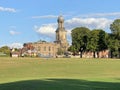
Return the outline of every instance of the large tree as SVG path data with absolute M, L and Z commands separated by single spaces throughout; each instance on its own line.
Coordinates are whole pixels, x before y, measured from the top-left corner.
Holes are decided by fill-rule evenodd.
M 119 59 L 120 57 L 120 19 L 118 19 L 114 20 L 114 21 L 110 26 L 110 30 L 111 28 L 112 33 L 115 37 L 115 39 L 114 39 L 116 42 L 117 44 L 118 42 L 119 46 L 118 44 L 116 48 L 118 48 L 119 55 Z
M 119 46 L 120 48 L 119 40 L 117 39 L 115 39 L 115 35 L 111 34 L 108 34 L 108 38 L 107 42 L 108 46 L 110 52 L 111 58 L 116 57 L 118 57 L 118 55 L 120 59 L 120 54 Z
M 110 30 L 111 28 L 112 34 L 113 34 L 117 37 L 116 38 L 120 40 L 120 19 L 118 19 L 114 20 L 114 21 L 110 26 Z
M 95 59 L 95 54 L 97 50 L 98 52 L 98 48 L 99 34 L 100 30 L 99 29 L 95 29 L 91 31 L 90 34 L 89 40 L 87 46 L 87 51 L 91 51 L 94 52 L 93 56 Z
M 4 46 L 0 48 L 0 52 L 6 54 L 8 56 L 10 56 L 10 48 L 8 46 Z
M 72 44 L 75 48 L 76 51 L 81 52 L 80 55 L 81 59 L 82 58 L 82 54 L 84 50 L 85 51 L 87 46 L 89 37 L 90 31 L 88 28 L 84 27 L 79 27 L 74 29 L 73 29 L 71 34 L 72 38 Z
M 98 37 L 99 35 L 98 47 L 98 51 L 100 51 L 108 49 L 107 42 L 106 37 L 107 39 L 107 33 L 105 31 L 101 30 L 100 30 L 99 34 Z

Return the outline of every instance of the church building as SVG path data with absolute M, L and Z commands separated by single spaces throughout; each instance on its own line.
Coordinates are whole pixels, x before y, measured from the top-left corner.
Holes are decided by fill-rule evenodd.
M 55 32 L 56 32 L 56 40 L 53 42 L 48 42 L 42 41 L 31 43 L 25 43 L 23 48 L 21 52 L 22 54 L 31 56 L 34 55 L 34 56 L 37 55 L 41 57 L 42 57 L 46 56 L 45 57 L 49 56 L 51 57 L 55 57 L 60 53 L 58 52 L 63 52 L 63 53 L 67 51 L 68 47 L 67 36 L 67 31 L 65 29 L 64 24 L 64 20 L 63 16 L 59 16 L 57 20 L 58 24 L 58 27 Z

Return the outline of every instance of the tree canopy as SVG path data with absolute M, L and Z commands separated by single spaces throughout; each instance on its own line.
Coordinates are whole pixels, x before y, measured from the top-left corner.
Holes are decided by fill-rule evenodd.
M 117 37 L 116 38 L 120 40 L 120 19 L 118 19 L 114 20 L 114 21 L 110 26 L 110 30 L 111 28 L 112 34 L 113 34 Z
M 86 48 L 88 41 L 90 33 L 90 30 L 88 28 L 84 27 L 78 27 L 72 30 L 72 35 L 71 33 L 72 37 L 72 44 L 74 48 L 75 46 L 75 50 L 79 52 L 80 50 L 81 54 L 81 58 L 82 56 L 82 52 L 86 50 Z
M 4 46 L 0 48 L 0 53 L 7 54 L 5 55 L 10 56 L 10 48 L 8 46 Z
M 100 29 L 96 29 L 90 30 L 89 28 L 83 27 L 78 27 L 74 29 L 73 29 L 71 34 L 72 38 L 72 46 L 70 48 L 72 52 L 80 52 L 80 57 L 82 57 L 82 53 L 88 51 L 94 52 L 94 56 L 92 57 L 95 57 L 95 53 L 101 51 L 109 49 L 111 52 L 111 57 L 117 57 L 119 56 L 120 58 L 120 41 L 118 37 L 119 35 L 119 30 L 116 30 L 117 33 L 114 33 L 113 30 L 114 32 L 113 28 L 112 31 L 113 29 L 112 34 L 106 33 L 104 30 Z M 115 25 L 111 24 L 112 27 L 110 28 L 115 27 L 113 26 Z

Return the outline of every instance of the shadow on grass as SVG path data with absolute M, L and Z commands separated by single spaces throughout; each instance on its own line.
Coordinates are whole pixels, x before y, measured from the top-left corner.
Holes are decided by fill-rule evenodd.
M 0 84 L 0 90 L 120 90 L 120 83 L 101 82 L 89 81 L 84 80 L 68 79 L 47 79 L 45 80 L 33 80 L 21 81 L 9 83 L 4 84 Z

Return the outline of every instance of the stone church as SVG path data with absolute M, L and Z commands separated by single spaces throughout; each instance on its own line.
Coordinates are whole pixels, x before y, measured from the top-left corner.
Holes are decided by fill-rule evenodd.
M 57 20 L 58 26 L 58 27 L 55 32 L 56 34 L 56 40 L 53 42 L 48 42 L 42 41 L 31 43 L 26 43 L 22 46 L 24 46 L 21 52 L 22 54 L 32 56 L 32 55 L 36 56 L 37 55 L 41 57 L 48 56 L 55 57 L 59 54 L 58 53 L 62 51 L 63 53 L 67 51 L 68 47 L 67 36 L 67 31 L 65 29 L 64 24 L 64 20 L 63 16 L 59 16 Z

